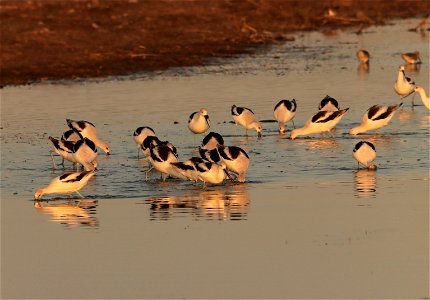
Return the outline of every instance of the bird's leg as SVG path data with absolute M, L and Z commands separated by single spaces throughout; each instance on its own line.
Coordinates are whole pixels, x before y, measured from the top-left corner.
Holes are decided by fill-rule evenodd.
M 145 181 L 149 180 L 148 179 L 148 173 L 153 169 L 152 165 L 150 169 L 149 167 L 149 169 L 145 171 Z
M 80 191 L 75 191 L 81 198 L 85 198 L 78 192 Z
M 139 161 L 139 155 L 140 149 L 138 147 L 138 151 L 137 158 Z
M 291 120 L 293 124 L 293 128 L 295 129 L 295 125 L 293 120 Z
M 55 160 L 52 153 L 53 153 L 52 149 L 51 151 L 49 151 L 52 161 L 52 169 L 55 170 L 56 168 Z

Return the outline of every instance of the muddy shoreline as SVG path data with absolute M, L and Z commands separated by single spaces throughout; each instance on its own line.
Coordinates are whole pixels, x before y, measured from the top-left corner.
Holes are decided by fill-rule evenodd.
M 252 0 L 220 0 L 216 1 L 192 0 L 132 0 L 116 1 L 89 0 L 77 1 L 37 0 L 27 1 L 5 0 L 0 2 L 1 26 L 1 71 L 0 86 L 25 84 L 47 80 L 89 78 L 132 74 L 138 72 L 160 70 L 174 67 L 203 65 L 212 58 L 234 57 L 240 54 L 253 52 L 261 45 L 293 40 L 291 33 L 298 31 L 319 30 L 329 30 L 347 28 L 359 34 L 369 26 L 382 24 L 400 18 L 423 18 L 430 13 L 429 1 L 390 0 L 355 1 L 345 0 L 306 1 Z M 429 22 L 427 17 L 427 24 L 417 25 L 417 30 L 428 30 Z

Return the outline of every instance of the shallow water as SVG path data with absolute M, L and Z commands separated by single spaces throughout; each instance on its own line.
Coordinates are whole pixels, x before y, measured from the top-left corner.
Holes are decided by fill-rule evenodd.
M 254 55 L 197 68 L 189 68 L 103 81 L 69 82 L 5 88 L 1 92 L 2 298 L 425 298 L 429 296 L 429 113 L 422 105 L 411 108 L 411 96 L 405 99 L 403 109 L 396 114 L 389 125 L 377 132 L 354 137 L 347 135 L 348 130 L 359 123 L 364 112 L 373 104 L 392 104 L 400 101 L 392 88 L 402 61 L 399 53 L 420 50 L 424 63 L 414 70 L 408 69 L 406 74 L 429 91 L 429 62 L 428 33 L 407 32 L 418 20 L 407 20 L 395 25 L 369 28 L 362 36 L 340 31 L 333 35 L 307 33 L 295 35 L 297 41 L 273 46 Z M 192 136 L 186 126 L 189 114 L 201 108 L 207 107 L 212 123 L 211 130 L 221 133 L 229 145 L 240 145 L 252 157 L 246 184 L 227 184 L 207 187 L 177 180 L 160 181 L 157 174 L 145 181 L 145 164 L 137 159 L 137 147 L 130 136 L 138 126 L 151 126 L 160 138 L 174 142 L 182 159 L 188 158 L 204 136 Z M 81 192 L 86 198 L 68 200 L 65 196 L 45 195 L 43 201 L 36 203 L 32 200 L 34 191 L 72 167 L 52 171 L 48 135 L 59 137 L 66 128 L 65 118 L 89 120 L 97 126 L 100 138 L 109 142 L 112 152 L 110 156 L 99 155 L 99 172 Z M 272 120 L 274 105 L 283 98 L 298 100 L 298 110 L 294 125 L 301 127 L 316 110 L 320 100 L 327 94 L 337 99 L 342 107 L 351 108 L 337 127 L 335 137 L 316 135 L 292 141 L 277 133 L 277 123 L 264 122 L 263 138 L 258 140 L 254 131 L 246 138 L 243 130 L 231 124 L 230 108 L 232 104 L 250 107 L 261 120 Z M 363 138 L 375 142 L 377 171 L 358 170 L 351 153 L 355 143 Z M 366 48 L 371 54 L 370 69 L 361 70 L 354 53 L 360 48 Z M 417 94 L 413 101 L 421 103 Z

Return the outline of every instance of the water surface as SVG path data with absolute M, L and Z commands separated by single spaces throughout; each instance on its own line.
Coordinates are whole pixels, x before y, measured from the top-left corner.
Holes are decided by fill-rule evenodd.
M 411 108 L 411 97 L 404 99 L 404 105 L 388 126 L 374 133 L 353 137 L 346 132 L 359 123 L 365 111 L 373 104 L 392 104 L 400 101 L 393 89 L 402 52 L 420 51 L 424 63 L 416 68 L 407 67 L 407 75 L 429 91 L 429 35 L 406 31 L 418 21 L 408 20 L 394 25 L 370 28 L 362 35 L 345 32 L 328 35 L 317 33 L 298 33 L 295 41 L 263 49 L 256 54 L 229 61 L 213 62 L 206 67 L 179 69 L 100 81 L 68 82 L 4 88 L 1 93 L 2 298 L 362 298 L 429 298 L 429 113 L 422 105 Z M 212 122 L 211 130 L 222 133 L 228 145 L 237 145 L 248 151 L 251 161 L 246 183 L 209 186 L 176 180 L 160 181 L 157 174 L 145 181 L 145 164 L 137 159 L 137 147 L 130 136 L 138 126 L 151 126 L 161 139 L 167 139 L 177 146 L 181 160 L 189 158 L 204 136 L 191 135 L 186 126 L 189 114 L 201 108 L 207 108 Z M 112 156 L 99 155 L 99 172 L 82 192 L 86 199 L 47 195 L 41 203 L 32 201 L 34 191 L 71 168 L 52 170 L 48 136 L 59 137 L 66 128 L 65 118 L 89 120 L 97 126 L 100 138 L 109 142 Z M 337 128 L 333 139 L 330 135 L 316 135 L 292 141 L 277 133 L 277 123 L 264 123 L 263 138 L 258 140 L 254 132 L 245 138 L 244 130 L 231 124 L 230 106 L 234 104 L 249 107 L 263 120 L 273 120 L 273 108 L 280 99 L 297 99 L 299 109 L 294 124 L 301 127 L 316 111 L 319 102 L 327 94 L 337 99 L 342 107 L 351 108 Z M 377 171 L 358 170 L 352 155 L 354 144 L 363 138 L 372 141 L 377 149 Z M 368 70 L 357 63 L 355 52 L 360 48 L 368 49 L 372 56 Z M 413 101 L 421 103 L 417 94 Z

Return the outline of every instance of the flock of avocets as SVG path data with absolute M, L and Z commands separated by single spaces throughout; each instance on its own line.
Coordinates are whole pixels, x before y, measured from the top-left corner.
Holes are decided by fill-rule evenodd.
M 217 184 L 222 183 L 226 178 L 240 182 L 245 182 L 245 174 L 250 164 L 250 157 L 241 147 L 224 145 L 223 137 L 219 133 L 211 132 L 204 137 L 202 144 L 199 148 L 200 157 L 193 157 L 184 161 L 179 161 L 176 149 L 173 144 L 167 141 L 162 141 L 155 135 L 155 131 L 148 126 L 137 128 L 133 134 L 133 138 L 150 166 L 146 173 L 146 177 L 153 168 L 160 172 L 163 180 L 168 176 L 185 180 L 202 181 L 204 186 L 206 183 Z M 78 190 L 83 188 L 94 175 L 97 169 L 97 147 L 101 149 L 109 156 L 110 150 L 108 144 L 98 138 L 95 126 L 87 121 L 78 121 L 67 119 L 67 125 L 71 129 L 63 133 L 61 139 L 49 138 L 54 147 L 54 151 L 64 159 L 76 164 L 78 169 L 81 164 L 85 171 L 64 174 L 53 179 L 47 187 L 38 189 L 35 193 L 35 200 L 40 199 L 43 194 L 70 194 L 75 192 L 82 197 Z M 289 135 L 292 140 L 305 135 L 330 132 L 341 120 L 350 108 L 340 109 L 337 100 L 327 95 L 320 103 L 318 112 L 308 119 L 303 127 L 293 129 Z M 359 126 L 351 129 L 348 134 L 354 135 L 378 129 L 387 125 L 402 104 L 402 102 L 390 106 L 374 105 L 366 111 Z M 422 101 L 426 108 L 430 110 L 430 99 L 421 86 L 417 85 L 405 75 L 405 66 L 400 66 L 393 90 L 403 99 L 415 92 L 419 93 Z M 248 129 L 255 130 L 260 138 L 263 127 L 252 110 L 246 107 L 241 107 L 234 105 L 230 109 L 235 124 L 243 126 L 248 134 Z M 285 124 L 291 121 L 295 128 L 293 120 L 297 111 L 296 100 L 280 100 L 274 108 L 274 117 L 278 123 L 280 135 L 286 132 Z M 362 164 L 367 168 L 375 170 L 376 166 L 371 163 L 376 157 L 375 145 L 368 141 L 359 141 L 353 149 L 353 157 L 358 161 L 358 168 Z M 201 134 L 207 132 L 211 126 L 207 109 L 203 108 L 191 114 L 188 123 L 189 130 L 195 134 Z M 408 63 L 414 64 L 421 63 L 419 52 L 401 54 L 402 58 Z M 360 63 L 369 64 L 369 53 L 364 50 L 360 50 L 356 53 Z M 53 167 L 55 168 L 55 162 L 52 156 Z

